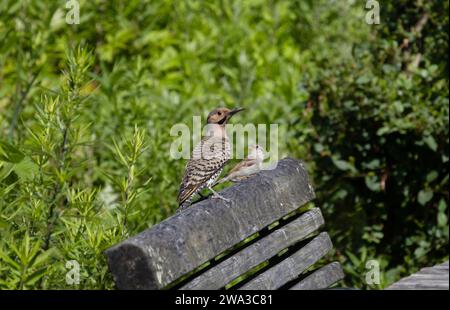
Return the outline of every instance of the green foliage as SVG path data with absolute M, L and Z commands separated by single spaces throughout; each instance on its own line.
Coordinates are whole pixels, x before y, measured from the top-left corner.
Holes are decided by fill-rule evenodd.
M 438 30 L 447 31 L 448 18 L 438 13 L 448 9 L 448 1 L 410 4 L 404 1 L 403 5 L 386 4 L 381 13 L 387 20 L 387 27 L 382 25 L 368 42 L 354 45 L 351 58 L 329 70 L 324 69 L 306 81 L 310 97 L 302 110 L 310 119 L 312 128 L 305 139 L 310 142 L 309 161 L 320 200 L 328 221 L 328 225 L 346 271 L 355 277 L 347 279 L 349 285 L 358 286 L 363 277 L 366 257 L 378 259 L 386 275 L 381 287 L 402 275 L 408 275 L 420 267 L 440 262 L 442 258 L 448 256 L 448 140 L 449 120 L 447 60 L 435 56 L 445 54 L 448 47 Z M 332 60 L 318 58 L 323 68 L 331 68 Z M 299 130 L 299 137 L 303 137 L 300 126 L 296 125 Z
M 319 204 L 326 217 L 327 227 L 347 275 L 345 285 L 358 287 L 381 288 L 402 276 L 448 257 L 448 64 L 447 60 L 448 20 L 448 1 L 381 1 L 381 25 L 366 25 L 364 3 L 326 0 L 172 1 L 135 0 L 131 1 L 80 0 L 80 25 L 70 25 L 65 22 L 65 1 L 43 0 L 4 0 L 0 7 L 0 288 L 16 289 L 59 288 L 114 288 L 103 253 L 105 249 L 169 216 L 177 207 L 175 199 L 185 162 L 170 157 L 170 126 L 182 122 L 192 127 L 192 115 L 204 116 L 215 106 L 244 106 L 248 111 L 239 116 L 241 121 L 259 124 L 280 123 L 280 154 L 304 159 L 314 181 Z M 378 259 L 382 273 L 380 286 L 368 287 L 363 280 L 368 259 Z M 73 286 L 66 284 L 66 263 L 76 259 L 80 265 L 80 284 Z

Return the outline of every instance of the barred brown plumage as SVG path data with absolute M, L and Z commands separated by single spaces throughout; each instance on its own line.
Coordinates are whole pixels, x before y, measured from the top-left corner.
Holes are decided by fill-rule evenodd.
M 194 195 L 206 187 L 213 192 L 213 198 L 226 199 L 218 194 L 211 188 L 214 184 L 222 171 L 224 166 L 230 158 L 231 148 L 228 138 L 225 131 L 225 126 L 231 116 L 244 109 L 236 109 L 230 110 L 226 108 L 217 108 L 208 115 L 207 124 L 210 126 L 207 131 L 207 135 L 196 145 L 192 153 L 191 159 L 187 162 L 184 175 L 180 187 L 177 199 L 179 204 L 183 208 L 189 206 Z

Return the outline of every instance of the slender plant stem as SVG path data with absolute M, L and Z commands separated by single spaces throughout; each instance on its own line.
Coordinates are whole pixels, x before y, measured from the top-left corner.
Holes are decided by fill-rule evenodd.
M 9 140 L 11 141 L 13 138 L 15 129 L 17 125 L 18 119 L 23 107 L 23 104 L 29 93 L 31 89 L 38 77 L 41 69 L 40 67 L 39 69 L 35 75 L 33 76 L 31 80 L 27 85 L 26 89 L 20 93 L 20 97 L 17 101 L 15 106 L 12 120 L 10 125 L 9 132 Z

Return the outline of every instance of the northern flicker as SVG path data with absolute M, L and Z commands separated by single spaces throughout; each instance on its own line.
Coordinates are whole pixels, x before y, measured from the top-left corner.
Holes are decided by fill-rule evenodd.
M 219 198 L 223 200 L 228 201 L 212 189 L 212 184 L 213 186 L 220 175 L 224 166 L 230 158 L 231 148 L 225 129 L 225 125 L 233 115 L 243 110 L 242 108 L 231 109 L 223 108 L 218 108 L 210 112 L 207 118 L 207 123 L 206 134 L 202 139 L 195 147 L 191 157 L 187 163 L 182 181 L 180 187 L 177 199 L 181 210 L 190 205 L 194 195 L 198 193 L 204 188 L 208 188 L 213 194 L 212 198 Z
M 218 181 L 216 184 L 222 183 L 227 181 L 238 182 L 244 180 L 254 174 L 260 171 L 262 166 L 262 163 L 264 159 L 264 150 L 258 145 L 253 145 L 249 150 L 248 156 L 232 168 L 228 174 L 228 175 Z

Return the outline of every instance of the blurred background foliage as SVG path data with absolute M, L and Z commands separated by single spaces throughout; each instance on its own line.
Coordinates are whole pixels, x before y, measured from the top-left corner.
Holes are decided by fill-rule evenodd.
M 331 257 L 340 259 L 346 272 L 345 286 L 378 289 L 423 267 L 448 259 L 448 186 L 449 132 L 448 51 L 448 1 L 380 1 L 381 25 L 367 25 L 365 1 L 293 0 L 206 1 L 140 0 L 80 0 L 80 25 L 66 24 L 66 1 L 44 0 L 2 0 L 0 7 L 0 289 L 115 288 L 102 252 L 112 245 L 170 216 L 178 208 L 175 199 L 185 162 L 170 158 L 170 127 L 178 122 L 192 126 L 192 115 L 204 116 L 215 106 L 244 106 L 248 111 L 240 116 L 239 122 L 261 124 L 280 123 L 280 157 L 288 156 L 303 159 L 308 166 L 327 225 L 336 249 Z M 380 285 L 370 286 L 365 283 L 366 261 L 378 259 L 382 273 Z M 80 283 L 74 286 L 66 284 L 67 260 L 78 260 L 81 272 Z

